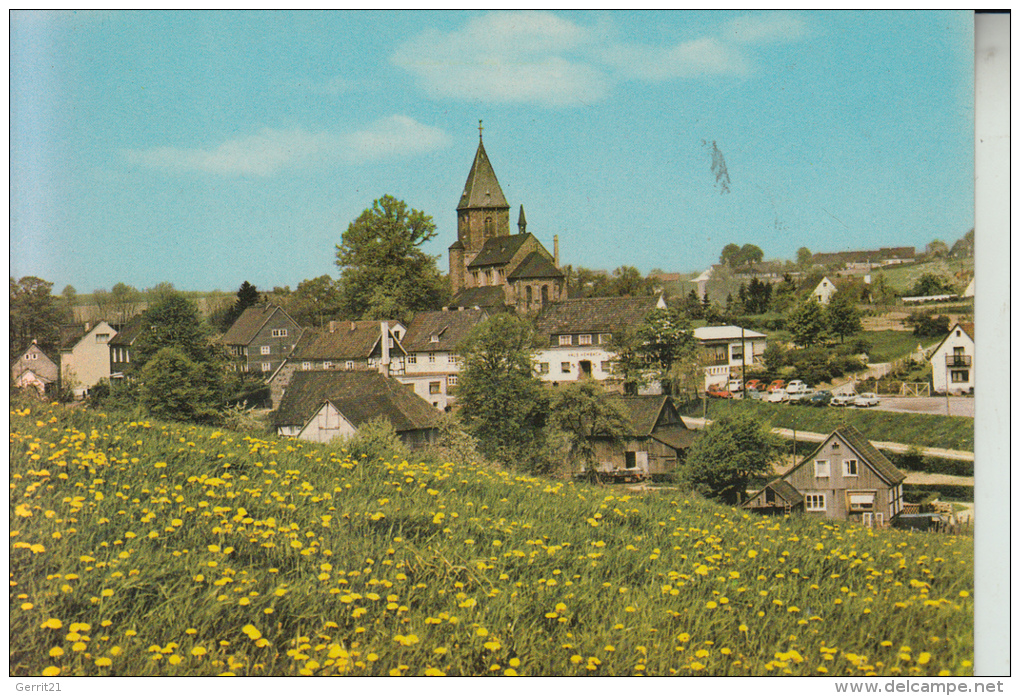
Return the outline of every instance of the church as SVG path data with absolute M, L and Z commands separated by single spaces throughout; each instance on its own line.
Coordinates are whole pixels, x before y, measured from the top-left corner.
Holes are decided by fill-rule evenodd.
M 510 207 L 503 193 L 482 142 L 482 129 L 480 124 L 478 147 L 457 210 L 458 239 L 449 247 L 449 271 L 454 297 L 450 307 L 459 308 L 477 307 L 491 311 L 515 311 L 526 314 L 535 313 L 545 305 L 566 299 L 565 275 L 559 269 L 558 237 L 554 237 L 554 253 L 550 254 L 537 238 L 526 230 L 527 225 L 523 204 L 520 208 L 516 234 L 510 234 Z

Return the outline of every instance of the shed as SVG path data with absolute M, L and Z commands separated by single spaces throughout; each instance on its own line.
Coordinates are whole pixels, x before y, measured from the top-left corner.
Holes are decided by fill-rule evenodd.
M 629 428 L 623 441 L 615 444 L 605 439 L 595 437 L 596 445 L 597 472 L 615 477 L 639 479 L 674 472 L 692 443 L 695 435 L 684 424 L 671 397 L 666 395 L 643 395 L 639 396 L 614 396 L 613 401 L 627 417 Z

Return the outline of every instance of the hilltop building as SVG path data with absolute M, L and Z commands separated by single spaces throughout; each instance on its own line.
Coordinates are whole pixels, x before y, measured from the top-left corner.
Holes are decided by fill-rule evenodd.
M 527 222 L 522 204 L 519 213 L 516 234 L 511 234 L 509 215 L 510 207 L 503 193 L 482 142 L 480 125 L 478 147 L 457 210 L 458 239 L 449 247 L 449 274 L 454 295 L 451 307 L 469 308 L 476 307 L 490 311 L 503 311 L 508 307 L 522 313 L 536 312 L 546 305 L 566 298 L 565 277 L 559 268 L 558 239 L 554 237 L 554 254 L 550 253 L 535 236 L 527 232 Z

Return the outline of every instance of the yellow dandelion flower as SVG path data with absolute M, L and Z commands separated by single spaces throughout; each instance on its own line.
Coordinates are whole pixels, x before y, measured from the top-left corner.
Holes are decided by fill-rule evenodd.
M 59 619 L 54 618 L 50 618 L 41 624 L 41 628 L 58 629 L 62 628 L 63 624 Z
M 59 675 L 61 671 L 60 667 L 54 666 L 48 666 L 42 671 L 42 675 L 46 677 L 51 677 Z
M 50 657 L 59 657 L 63 655 L 65 650 L 58 646 L 53 648 L 49 652 Z
M 112 660 L 106 657 L 101 657 L 95 660 L 95 665 L 101 667 L 107 667 L 112 665 Z
M 207 649 L 201 646 L 197 646 L 192 649 L 190 654 L 197 657 L 200 657 L 207 654 Z

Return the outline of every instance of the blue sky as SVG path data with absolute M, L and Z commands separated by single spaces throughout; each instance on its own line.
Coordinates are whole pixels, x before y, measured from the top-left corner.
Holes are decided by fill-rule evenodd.
M 486 148 L 513 212 L 523 203 L 531 231 L 550 248 L 559 235 L 562 264 L 609 269 L 625 265 L 679 271 L 699 270 L 716 260 L 725 243 L 758 244 L 768 258 L 792 258 L 799 247 L 828 251 L 956 240 L 973 226 L 973 21 L 971 13 L 767 12 L 459 12 L 251 13 L 60 12 L 11 15 L 11 276 L 35 275 L 86 292 L 124 282 L 143 289 L 167 280 L 183 290 L 234 290 L 246 279 L 265 290 L 325 274 L 336 277 L 335 248 L 349 222 L 387 192 L 434 217 L 439 235 L 425 247 L 447 271 L 447 248 L 455 239 L 455 209 L 478 142 L 477 120 L 483 119 Z M 725 159 L 730 190 L 723 192 L 712 170 L 712 142 Z

